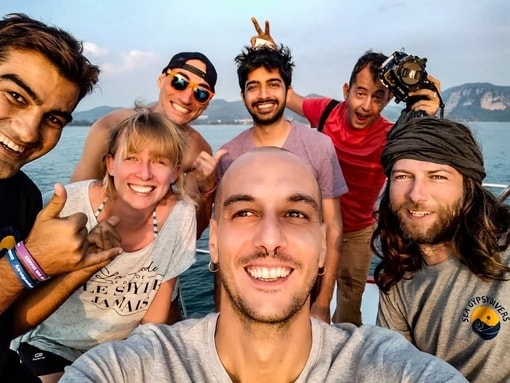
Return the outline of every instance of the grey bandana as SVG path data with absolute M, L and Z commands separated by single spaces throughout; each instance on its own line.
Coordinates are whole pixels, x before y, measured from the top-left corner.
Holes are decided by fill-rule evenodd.
M 413 118 L 405 124 L 397 124 L 388 134 L 387 143 L 382 153 L 381 160 L 386 176 L 390 176 L 394 163 L 400 159 L 411 159 L 449 165 L 465 176 L 481 183 L 485 176 L 483 156 L 470 130 L 462 124 L 445 119 L 440 119 L 429 117 Z

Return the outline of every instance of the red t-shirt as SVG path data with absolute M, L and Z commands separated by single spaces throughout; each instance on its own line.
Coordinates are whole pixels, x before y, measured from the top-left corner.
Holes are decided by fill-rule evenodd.
M 393 125 L 393 123 L 380 116 L 373 125 L 363 129 L 353 129 L 347 121 L 347 102 L 340 102 L 331 112 L 324 125 L 323 132 L 331 138 L 335 147 L 337 156 L 343 172 L 349 191 L 340 197 L 342 210 L 343 224 L 343 230 L 347 233 L 356 231 L 366 228 L 375 222 L 373 215 L 375 205 L 386 179 L 380 160 L 381 153 L 386 142 L 386 135 Z M 303 110 L 312 127 L 317 127 L 322 113 L 331 99 L 327 98 L 306 98 L 303 103 Z

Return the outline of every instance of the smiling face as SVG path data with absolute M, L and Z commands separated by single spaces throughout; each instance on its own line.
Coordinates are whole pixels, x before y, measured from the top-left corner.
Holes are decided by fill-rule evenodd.
M 286 95 L 287 91 L 282 78 L 276 69 L 269 71 L 264 67 L 259 67 L 249 73 L 244 90 L 241 95 L 247 109 L 256 125 L 271 125 L 282 119 L 284 113 L 286 102 Z
M 193 94 L 193 87 L 188 87 L 182 91 L 175 89 L 171 84 L 172 77 L 167 74 L 171 72 L 170 68 L 167 73 L 161 74 L 158 79 L 158 86 L 160 89 L 158 109 L 162 109 L 162 112 L 174 123 L 180 125 L 188 124 L 198 118 L 207 107 L 210 101 L 203 104 L 197 102 Z M 176 73 L 182 76 L 197 85 L 210 89 L 210 87 L 204 79 L 193 73 L 183 68 L 172 69 Z M 204 62 L 196 59 L 191 59 L 185 63 L 205 72 L 207 67 Z
M 379 117 L 381 112 L 391 99 L 391 95 L 389 91 L 379 80 L 375 81 L 369 67 L 365 67 L 357 74 L 355 82 L 350 86 L 347 84 L 344 85 L 344 97 L 348 105 L 348 121 L 354 129 L 363 129 L 372 125 Z
M 316 278 L 318 268 L 323 266 L 325 253 L 325 233 L 321 215 L 321 198 L 317 183 L 307 164 L 293 154 L 279 149 L 266 149 L 247 153 L 237 159 L 225 173 L 216 199 L 215 218 L 211 220 L 209 243 L 212 261 L 219 264 L 220 276 L 228 298 L 225 303 L 244 319 L 260 323 L 286 323 L 296 314 L 308 309 L 308 297 Z M 224 304 L 222 299 L 222 316 Z
M 153 209 L 161 200 L 167 196 L 171 184 L 175 181 L 179 174 L 180 170 L 180 166 L 173 164 L 168 156 L 163 156 L 150 145 L 146 145 L 142 148 L 135 150 L 128 148 L 123 149 L 123 144 L 121 143 L 120 148 L 113 156 L 110 154 L 106 157 L 108 173 L 112 177 L 117 197 L 133 208 L 141 210 L 148 209 Z M 125 142 L 125 137 L 121 137 L 120 140 Z
M 25 164 L 42 156 L 54 148 L 60 138 L 64 125 L 70 121 L 72 112 L 78 100 L 79 94 L 78 86 L 60 75 L 52 64 L 40 53 L 32 51 L 11 51 L 7 55 L 5 60 L 0 63 L 0 178 L 7 178 L 12 176 Z
M 457 219 L 463 200 L 463 175 L 452 167 L 447 165 L 409 159 L 399 159 L 393 166 L 390 183 L 390 197 L 391 209 L 398 217 L 404 236 L 420 245 L 433 245 L 450 240 L 456 225 Z

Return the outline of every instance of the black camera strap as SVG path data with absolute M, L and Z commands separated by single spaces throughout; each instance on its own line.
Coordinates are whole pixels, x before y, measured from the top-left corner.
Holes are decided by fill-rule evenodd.
M 336 99 L 331 99 L 322 113 L 317 127 L 317 131 L 322 132 L 324 128 L 324 125 L 334 107 L 339 104 L 339 101 L 335 100 Z

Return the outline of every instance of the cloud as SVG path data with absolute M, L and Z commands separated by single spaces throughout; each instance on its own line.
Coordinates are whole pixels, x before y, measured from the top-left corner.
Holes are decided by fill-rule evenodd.
M 122 53 L 120 56 L 120 62 L 116 63 L 112 62 L 106 62 L 101 64 L 101 70 L 107 75 L 121 76 L 130 73 L 137 73 L 140 71 L 145 71 L 145 69 L 150 67 L 159 60 L 159 56 L 152 52 L 147 52 L 136 50 L 132 50 L 127 53 Z
M 96 44 L 89 42 L 84 42 L 83 45 L 84 52 L 86 56 L 98 57 L 102 57 L 106 56 L 109 52 L 109 50 L 101 47 Z

